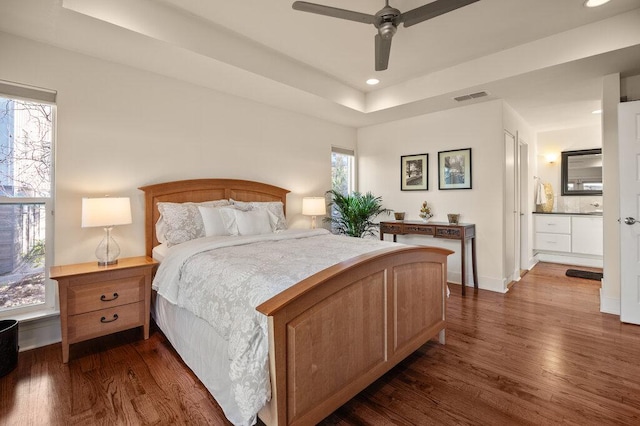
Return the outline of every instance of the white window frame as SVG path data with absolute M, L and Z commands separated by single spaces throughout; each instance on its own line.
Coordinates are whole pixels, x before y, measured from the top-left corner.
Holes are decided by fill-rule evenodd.
M 50 174 L 51 188 L 49 197 L 6 197 L 0 196 L 0 204 L 32 204 L 45 203 L 45 264 L 44 268 L 45 278 L 45 302 L 41 304 L 8 308 L 0 310 L 0 319 L 9 318 L 19 320 L 32 319 L 57 314 L 59 310 L 57 294 L 57 283 L 49 278 L 49 268 L 53 265 L 54 259 L 53 255 L 55 186 L 55 159 L 57 118 L 56 103 L 55 103 L 57 92 L 51 90 L 0 80 L 0 97 L 22 101 L 36 102 L 51 105 L 52 109 L 51 150 L 51 167 Z

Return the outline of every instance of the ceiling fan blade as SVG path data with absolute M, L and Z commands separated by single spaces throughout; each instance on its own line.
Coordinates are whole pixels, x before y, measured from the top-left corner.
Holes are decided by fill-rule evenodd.
M 391 44 L 392 38 L 383 38 L 378 33 L 375 37 L 375 71 L 382 71 L 387 69 L 390 55 Z
M 404 23 L 405 28 L 424 21 L 441 15 L 476 2 L 480 0 L 436 0 L 431 3 L 424 5 L 401 14 L 399 20 Z
M 354 21 L 369 24 L 373 24 L 375 21 L 375 16 L 353 11 L 327 6 L 301 1 L 295 1 L 292 5 L 292 9 L 296 10 L 318 14 L 332 17 Z

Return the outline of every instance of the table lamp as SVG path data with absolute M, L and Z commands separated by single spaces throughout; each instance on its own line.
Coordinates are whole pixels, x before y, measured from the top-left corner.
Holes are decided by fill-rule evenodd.
M 316 215 L 326 215 L 326 202 L 324 197 L 303 197 L 302 212 L 303 215 L 311 216 L 311 228 L 314 229 L 316 228 Z
M 82 198 L 82 227 L 103 227 L 105 232 L 105 236 L 96 249 L 95 253 L 98 260 L 98 265 L 103 266 L 116 264 L 120 251 L 119 246 L 111 236 L 112 226 L 128 224 L 132 223 L 130 201 L 129 197 L 105 197 L 101 198 Z

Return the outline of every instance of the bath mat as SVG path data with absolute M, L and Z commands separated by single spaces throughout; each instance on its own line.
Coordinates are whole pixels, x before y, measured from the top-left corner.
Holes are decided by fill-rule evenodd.
M 594 272 L 581 270 L 572 269 L 568 269 L 566 272 L 566 276 L 581 278 L 599 281 L 603 278 L 603 273 Z

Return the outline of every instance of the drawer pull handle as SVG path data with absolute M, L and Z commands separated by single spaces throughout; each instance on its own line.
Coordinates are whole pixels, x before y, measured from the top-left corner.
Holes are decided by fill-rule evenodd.
M 105 317 L 101 317 L 100 322 L 103 323 L 108 323 L 116 321 L 118 319 L 118 315 L 117 314 L 113 314 L 113 318 L 109 320 L 108 321 Z
M 100 300 L 103 301 L 111 301 L 115 300 L 119 297 L 118 293 L 113 293 L 113 297 L 109 299 L 107 299 L 105 295 L 101 295 Z

